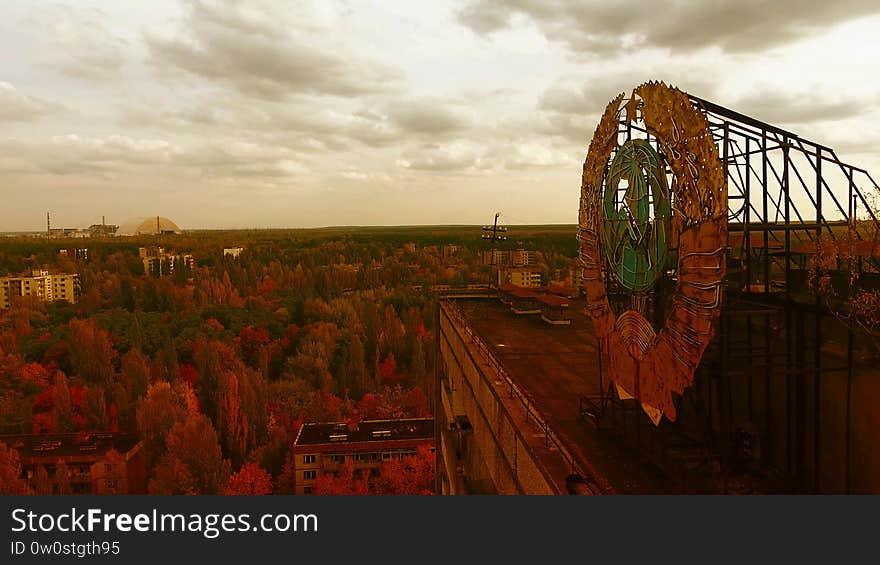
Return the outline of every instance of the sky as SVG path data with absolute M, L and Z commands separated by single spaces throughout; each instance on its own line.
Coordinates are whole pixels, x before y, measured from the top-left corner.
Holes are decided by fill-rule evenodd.
M 582 162 L 600 114 L 611 98 L 648 80 L 659 80 L 836 149 L 839 157 L 880 177 L 880 3 L 875 0 L 803 1 L 724 0 L 664 1 L 461 0 L 457 2 L 233 0 L 68 1 L 4 0 L 0 31 L 0 231 L 44 230 L 46 211 L 52 212 L 53 227 L 84 227 L 102 220 L 119 225 L 137 217 L 167 216 L 183 228 L 266 228 L 358 225 L 486 224 L 500 211 L 503 224 L 576 223 Z

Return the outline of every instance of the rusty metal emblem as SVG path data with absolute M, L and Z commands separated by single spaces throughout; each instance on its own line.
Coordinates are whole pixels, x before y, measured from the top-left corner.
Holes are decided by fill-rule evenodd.
M 681 90 L 651 81 L 635 88 L 627 100 L 622 93 L 609 103 L 595 131 L 583 167 L 578 233 L 580 259 L 589 312 L 606 356 L 610 374 L 621 398 L 636 398 L 656 426 L 664 415 L 671 421 L 677 419 L 673 394 L 680 395 L 692 384 L 697 367 L 714 333 L 720 310 L 727 249 L 727 190 L 725 173 L 706 120 Z M 662 279 L 672 288 L 663 324 L 656 328 L 646 316 L 646 305 Z M 641 119 L 649 138 L 620 142 L 619 127 L 624 112 L 627 123 Z M 615 310 L 608 296 L 608 280 L 619 292 L 629 293 L 630 300 Z

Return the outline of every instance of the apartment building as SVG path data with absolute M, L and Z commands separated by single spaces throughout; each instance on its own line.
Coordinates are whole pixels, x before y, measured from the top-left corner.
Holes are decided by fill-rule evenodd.
M 372 420 L 355 423 L 305 423 L 299 430 L 293 446 L 296 494 L 311 494 L 318 477 L 327 474 L 338 474 L 347 463 L 352 463 L 357 471 L 367 469 L 375 475 L 383 462 L 415 455 L 421 445 L 435 446 L 434 423 L 433 418 L 395 420 Z
M 25 296 L 35 296 L 46 302 L 52 302 L 58 300 L 63 300 L 73 304 L 78 300 L 80 288 L 78 275 L 74 273 L 67 273 L 53 274 L 45 270 L 33 270 L 30 276 L 10 276 L 0 278 L 0 308 L 9 308 L 16 297 Z
M 524 288 L 537 288 L 542 286 L 542 273 L 536 269 L 528 267 L 516 267 L 512 268 L 500 269 L 498 272 L 498 286 L 509 284 Z
M 193 255 L 171 252 L 162 247 L 139 247 L 139 255 L 143 262 L 145 274 L 157 276 L 169 275 L 173 274 L 176 266 L 183 266 L 191 270 L 195 267 L 195 261 Z
M 58 434 L 26 434 L 0 435 L 0 441 L 19 452 L 23 477 L 34 487 L 38 487 L 38 472 L 41 467 L 45 469 L 54 494 L 142 494 L 146 492 L 146 475 L 143 443 L 133 434 L 113 432 L 82 432 Z M 66 480 L 56 475 L 62 461 L 68 470 Z M 68 484 L 69 493 L 58 493 L 59 484 Z

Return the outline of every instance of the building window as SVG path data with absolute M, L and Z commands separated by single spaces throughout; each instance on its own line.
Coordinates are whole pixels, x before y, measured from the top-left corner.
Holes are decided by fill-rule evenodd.
M 317 472 L 314 470 L 308 470 L 303 472 L 303 479 L 306 480 L 315 479 L 316 477 Z
M 105 463 L 104 466 L 104 470 L 106 473 L 110 473 L 112 470 L 112 465 L 109 463 Z
M 333 463 L 344 464 L 345 462 L 345 455 L 332 455 L 331 454 L 330 459 Z
M 304 455 L 303 458 L 303 463 L 306 464 L 314 464 L 317 457 L 313 454 L 310 455 Z
M 313 487 L 307 486 L 303 488 L 304 495 L 305 494 L 312 494 L 313 490 Z

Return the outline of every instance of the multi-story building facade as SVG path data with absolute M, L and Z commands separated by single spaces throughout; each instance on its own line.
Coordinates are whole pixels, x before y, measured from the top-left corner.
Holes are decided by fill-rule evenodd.
M 484 260 L 484 264 L 497 266 L 508 265 L 510 260 L 510 250 L 494 250 L 492 251 L 485 251 L 483 255 Z
M 79 296 L 79 276 L 74 273 L 51 274 L 45 270 L 33 270 L 30 276 L 0 277 L 0 308 L 8 308 L 16 297 L 25 296 L 36 296 L 41 300 L 47 302 L 62 300 L 75 304 Z
M 542 286 L 542 273 L 537 269 L 526 267 L 516 267 L 514 268 L 502 269 L 498 271 L 498 282 L 499 286 L 506 284 L 510 284 L 524 288 L 537 288 Z
M 224 248 L 223 251 L 224 258 L 227 257 L 234 259 L 237 259 L 243 251 L 243 247 L 233 247 L 231 248 Z
M 434 420 L 430 418 L 362 421 L 357 423 L 305 423 L 300 429 L 294 442 L 293 455 L 296 494 L 311 494 L 318 477 L 327 474 L 339 474 L 346 464 L 352 464 L 356 471 L 368 470 L 375 475 L 383 462 L 415 455 L 420 446 L 427 445 L 433 448 L 435 444 Z
M 518 249 L 511 252 L 511 264 L 516 267 L 536 265 L 537 261 L 537 256 L 536 251 L 532 250 Z
M 163 247 L 153 248 L 141 247 L 139 250 L 139 255 L 143 262 L 145 274 L 157 276 L 168 275 L 173 274 L 176 267 L 183 266 L 191 271 L 195 267 L 195 261 L 193 255 L 176 253 L 166 251 Z
M 88 248 L 63 248 L 58 250 L 58 255 L 61 257 L 66 257 L 74 260 L 81 261 L 88 261 Z
M 134 434 L 107 432 L 83 432 L 60 434 L 28 434 L 0 435 L 0 441 L 17 450 L 20 458 L 23 478 L 35 489 L 50 487 L 54 494 L 142 494 L 146 492 L 146 476 L 143 444 Z M 40 485 L 39 472 L 40 467 L 45 468 L 48 485 Z M 57 474 L 62 462 L 67 469 L 67 476 L 64 480 Z M 59 492 L 61 484 L 66 484 L 70 492 Z

